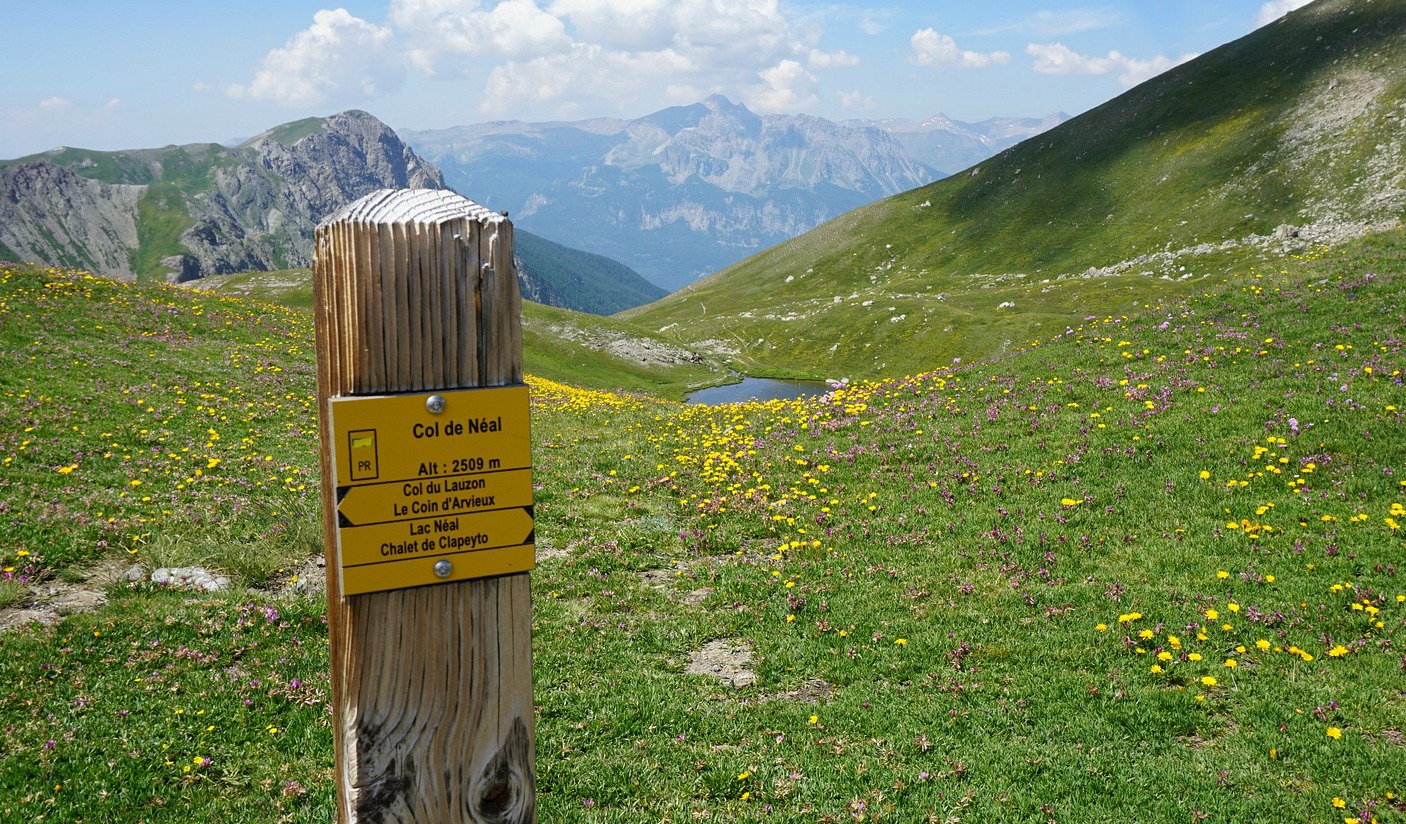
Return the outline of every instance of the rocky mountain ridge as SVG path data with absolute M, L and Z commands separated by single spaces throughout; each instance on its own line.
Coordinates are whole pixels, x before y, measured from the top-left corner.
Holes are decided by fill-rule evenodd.
M 100 152 L 63 148 L 0 165 L 0 244 L 10 257 L 87 267 L 120 278 L 153 277 L 178 282 L 216 274 L 307 266 L 311 261 L 313 228 L 322 217 L 355 198 L 380 188 L 444 188 L 439 169 L 417 157 L 390 129 L 366 112 L 353 111 L 278 127 L 232 148 L 209 143 L 127 152 Z

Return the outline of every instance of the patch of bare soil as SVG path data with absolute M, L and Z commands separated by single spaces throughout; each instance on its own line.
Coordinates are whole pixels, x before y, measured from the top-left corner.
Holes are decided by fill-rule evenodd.
M 690 653 L 690 662 L 685 668 L 686 674 L 707 676 L 733 687 L 743 687 L 753 684 L 757 679 L 756 673 L 750 669 L 752 662 L 752 652 L 744 642 L 731 639 L 720 639 L 709 642 L 701 649 Z
M 0 633 L 6 632 L 36 623 L 45 626 L 53 625 L 67 615 L 95 610 L 107 602 L 106 589 L 121 580 L 129 565 L 118 558 L 102 563 L 87 571 L 78 582 L 47 581 L 32 586 L 27 598 L 16 606 L 0 609 Z
M 787 700 L 810 704 L 821 704 L 829 701 L 836 691 L 835 686 L 820 678 L 809 678 L 797 689 L 780 693 L 762 695 L 758 701 Z
M 115 558 L 100 563 L 81 574 L 76 582 L 48 581 L 33 585 L 24 600 L 14 606 L 0 609 L 0 633 L 35 624 L 50 626 L 69 615 L 96 610 L 107 603 L 107 590 L 116 585 L 149 580 L 150 573 L 143 567 L 131 564 L 125 560 Z M 326 592 L 326 562 L 324 556 L 314 556 L 264 592 L 277 597 L 291 598 L 316 596 Z
M 326 556 L 318 555 L 310 558 L 283 580 L 275 593 L 282 597 L 309 597 L 321 595 L 326 592 Z
M 1213 745 L 1221 738 L 1238 731 L 1240 725 L 1233 719 L 1227 719 L 1226 728 L 1221 731 L 1213 733 L 1209 738 L 1194 734 L 1177 736 L 1176 740 L 1184 746 L 1193 750 L 1199 750 Z
M 642 572 L 640 576 L 644 583 L 657 591 L 674 598 L 688 606 L 700 606 L 711 593 L 713 589 L 706 587 L 697 588 L 684 593 L 678 593 L 671 583 L 675 579 L 679 577 L 680 570 L 653 569 Z
M 686 605 L 691 606 L 700 606 L 712 593 L 712 589 L 707 587 L 701 587 L 690 591 L 680 596 L 680 601 Z

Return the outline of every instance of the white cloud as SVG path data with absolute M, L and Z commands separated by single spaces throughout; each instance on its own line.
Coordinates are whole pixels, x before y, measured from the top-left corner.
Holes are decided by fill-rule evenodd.
M 46 112 L 53 112 L 67 109 L 71 106 L 71 102 L 61 97 L 56 96 L 40 101 L 39 108 Z
M 401 60 L 393 48 L 394 33 L 388 28 L 372 24 L 340 9 L 316 11 L 312 26 L 296 35 L 282 47 L 270 51 L 265 57 L 261 68 L 249 84 L 232 86 L 227 90 L 232 97 L 274 101 L 293 106 L 316 104 L 325 101 L 378 95 L 399 87 L 403 79 Z
M 566 116 L 576 110 L 598 114 L 665 94 L 675 101 L 685 90 L 723 93 L 773 111 L 816 103 L 819 80 L 810 72 L 857 66 L 861 60 L 850 52 L 820 48 L 824 30 L 816 18 L 782 6 L 780 0 L 389 0 L 387 18 L 379 25 L 359 18 L 342 9 L 318 11 L 311 26 L 268 54 L 250 83 L 228 87 L 230 96 L 304 106 L 329 102 L 348 103 L 398 90 L 409 72 L 427 77 L 480 79 L 479 109 L 490 116 Z
M 782 12 L 776 0 L 581 0 L 553 0 L 548 7 L 551 13 L 569 22 L 579 40 L 613 50 L 630 51 L 662 51 L 668 49 L 690 53 L 742 55 L 749 52 L 770 57 L 782 52 L 793 53 L 803 45 L 803 37 Z
M 1312 0 L 1272 0 L 1263 5 L 1259 10 L 1257 17 L 1257 26 L 1262 26 L 1275 21 L 1292 11 L 1309 4 Z
M 998 51 L 984 53 L 960 49 L 953 38 L 947 35 L 940 34 L 932 28 L 925 28 L 914 33 L 910 41 L 912 49 L 910 61 L 920 66 L 939 67 L 963 67 L 978 68 L 1009 63 L 1012 57 L 1008 52 Z
M 638 100 L 664 94 L 670 103 L 692 103 L 709 93 L 721 92 L 763 111 L 794 110 L 816 104 L 818 79 L 809 71 L 856 66 L 859 58 L 844 51 L 825 51 L 818 47 L 823 31 L 818 26 L 789 18 L 776 0 L 550 0 L 542 5 L 544 12 L 559 21 L 572 43 L 570 49 L 500 62 L 490 70 L 481 110 L 492 116 L 507 116 L 523 110 L 523 102 L 550 104 L 553 116 L 567 117 L 573 113 L 598 114 L 636 105 Z
M 1179 58 L 1160 56 L 1145 60 L 1131 58 L 1115 50 L 1102 57 L 1079 54 L 1061 43 L 1039 44 L 1032 43 L 1027 46 L 1026 52 L 1035 58 L 1033 69 L 1038 73 L 1057 74 L 1107 75 L 1117 73 L 1119 82 L 1128 87 L 1134 86 L 1175 66 L 1195 58 L 1197 54 L 1186 54 Z
M 763 83 L 745 96 L 745 103 L 754 110 L 763 113 L 778 113 L 802 110 L 814 106 L 819 100 L 815 90 L 818 84 L 817 78 L 794 60 L 783 60 L 778 64 L 759 73 Z
M 673 77 L 690 74 L 693 68 L 684 57 L 669 50 L 636 54 L 610 51 L 595 45 L 577 45 L 571 51 L 522 61 L 505 62 L 492 69 L 485 85 L 485 96 L 480 109 L 492 115 L 510 115 L 523 103 L 553 104 L 562 116 L 587 112 L 598 114 L 603 108 L 615 106 L 634 95 L 642 83 L 648 83 L 650 78 Z
M 860 111 L 869 111 L 877 108 L 877 102 L 871 97 L 858 90 L 851 91 L 841 91 L 838 96 L 842 107 L 847 110 Z
M 489 60 L 527 60 L 569 51 L 573 45 L 561 20 L 545 12 L 532 0 L 504 0 L 489 10 L 481 8 L 476 0 L 392 0 L 388 22 L 395 31 L 412 65 L 427 74 L 463 74 Z
M 861 61 L 859 57 L 842 50 L 831 52 L 825 52 L 818 49 L 811 49 L 807 64 L 812 68 L 820 69 L 853 67 L 859 65 Z
M 863 33 L 870 36 L 876 36 L 882 34 L 887 28 L 886 24 L 871 13 L 866 12 L 861 18 L 858 24 L 858 29 Z
M 1036 72 L 1050 74 L 1085 74 L 1096 75 L 1107 74 L 1114 70 L 1119 55 L 1115 50 L 1106 58 L 1094 58 L 1078 54 L 1061 43 L 1043 44 L 1032 44 L 1027 45 L 1027 53 L 1036 58 L 1034 68 Z
M 1027 17 L 1010 23 L 979 30 L 973 33 L 985 36 L 1000 34 L 1017 34 L 1039 38 L 1057 37 L 1112 27 L 1123 21 L 1124 17 L 1121 13 L 1103 9 L 1073 9 L 1059 12 L 1043 10 Z

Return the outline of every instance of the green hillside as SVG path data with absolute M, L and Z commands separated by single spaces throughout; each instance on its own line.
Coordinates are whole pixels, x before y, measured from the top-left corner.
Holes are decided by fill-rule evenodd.
M 1243 269 L 1314 240 L 1324 241 L 1398 225 L 1406 206 L 1400 134 L 1406 119 L 1406 0 L 1322 0 L 1152 80 L 1109 102 L 959 175 L 855 211 L 625 317 L 688 341 L 727 339 L 742 369 L 756 373 L 891 375 L 1000 352 L 1059 332 L 1088 314 L 1122 313 L 1155 299 L 1183 294 L 1188 280 Z M 1300 238 L 1275 238 L 1280 226 L 1294 227 Z
M 327 119 L 316 117 L 310 117 L 278 126 L 245 142 L 245 146 L 264 138 L 271 139 L 286 146 L 292 146 L 299 140 L 324 128 Z

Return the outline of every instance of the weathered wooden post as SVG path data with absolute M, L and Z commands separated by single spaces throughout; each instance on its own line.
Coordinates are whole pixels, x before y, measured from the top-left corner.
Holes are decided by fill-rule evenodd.
M 339 821 L 349 824 L 384 822 L 518 824 L 536 821 L 530 584 L 534 545 L 527 388 L 522 384 L 520 294 L 513 262 L 512 226 L 507 219 L 449 191 L 387 189 L 357 200 L 317 228 L 314 268 L 318 373 Z

